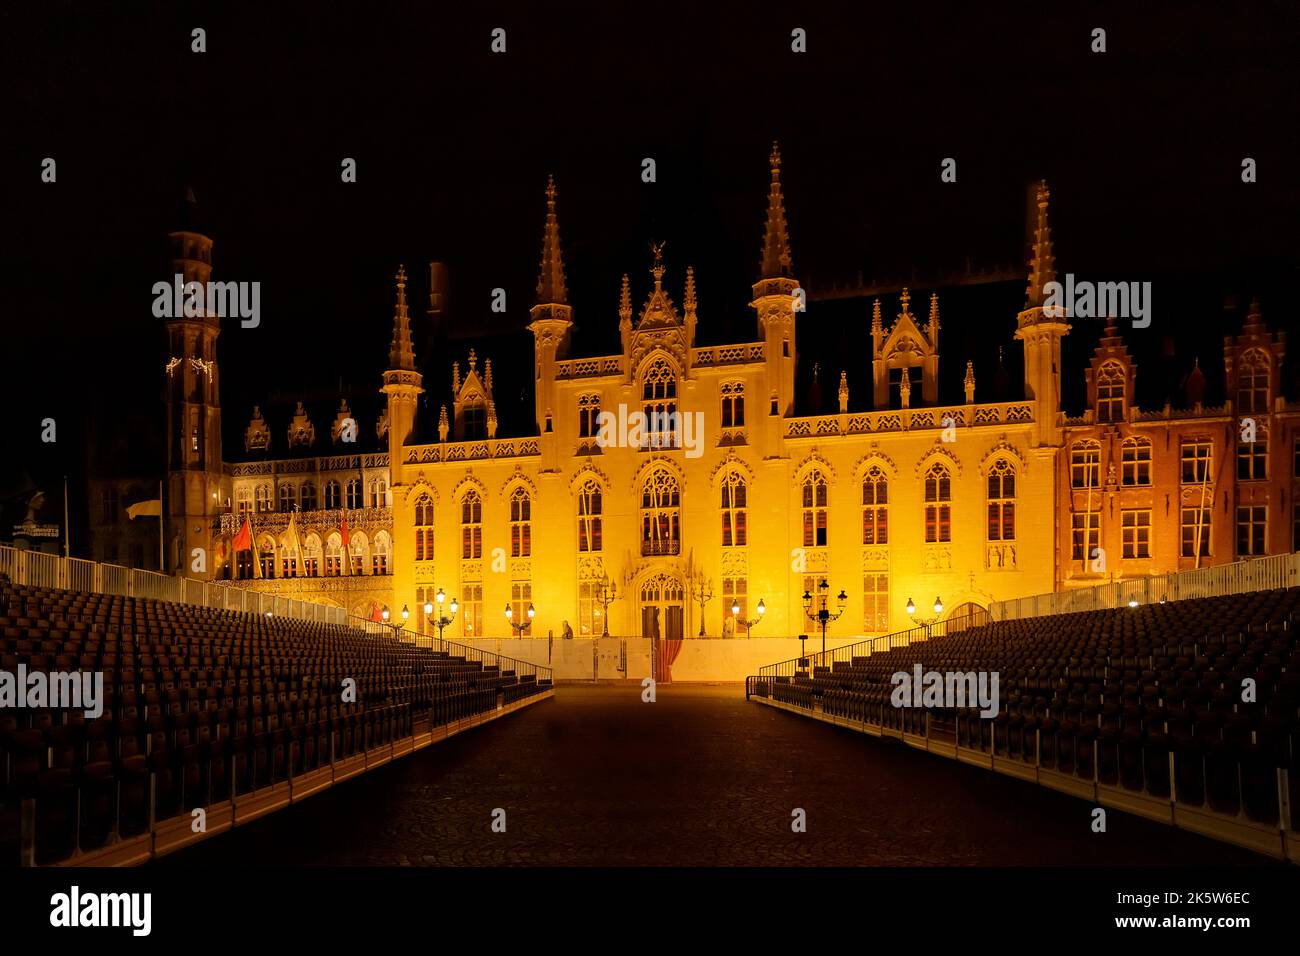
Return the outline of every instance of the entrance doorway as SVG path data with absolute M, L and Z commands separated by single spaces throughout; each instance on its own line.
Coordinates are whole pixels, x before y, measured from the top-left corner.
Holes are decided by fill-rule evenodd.
M 684 636 L 684 586 L 675 575 L 663 572 L 651 576 L 642 583 L 640 591 L 641 623 L 641 636 L 652 639 L 681 640 Z

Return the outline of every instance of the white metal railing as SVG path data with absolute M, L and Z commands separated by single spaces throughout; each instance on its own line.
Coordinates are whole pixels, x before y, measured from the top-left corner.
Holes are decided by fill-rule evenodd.
M 281 597 L 274 594 L 244 590 L 233 583 L 204 581 L 160 573 L 4 546 L 0 546 L 0 574 L 7 576 L 13 584 L 64 589 L 199 605 L 217 609 L 229 609 L 338 624 L 347 624 L 347 611 L 341 607 Z
M 1007 620 L 1126 606 L 1132 599 L 1141 604 L 1300 586 L 1300 552 L 1248 559 L 1220 566 L 1175 572 L 1121 581 L 1090 587 L 1041 594 L 991 603 L 988 610 L 994 620 Z

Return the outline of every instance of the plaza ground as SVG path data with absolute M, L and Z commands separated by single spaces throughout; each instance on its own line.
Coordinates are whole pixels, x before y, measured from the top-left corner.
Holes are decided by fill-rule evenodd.
M 642 703 L 639 685 L 559 686 L 556 697 L 379 769 L 264 819 L 158 861 L 158 865 L 452 865 L 814 865 L 961 866 L 1269 864 L 1267 857 L 1115 811 L 1108 811 L 1108 832 L 1092 833 L 1090 804 L 1049 790 L 744 701 L 743 685 L 660 685 L 655 703 Z M 806 811 L 807 833 L 791 832 L 793 809 Z M 505 809 L 506 833 L 492 832 L 494 809 Z

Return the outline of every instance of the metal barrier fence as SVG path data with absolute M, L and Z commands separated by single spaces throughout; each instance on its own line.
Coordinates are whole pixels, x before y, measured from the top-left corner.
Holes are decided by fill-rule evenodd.
M 1082 588 L 1028 596 L 989 604 L 989 612 L 994 620 L 1007 620 L 1126 606 L 1133 600 L 1141 604 L 1300 586 L 1300 552 L 1249 559 L 1221 566 L 1176 572 Z
M 950 635 L 988 622 L 987 613 L 980 611 L 968 615 L 916 626 L 911 628 L 847 645 L 765 666 L 759 669 L 759 680 L 771 681 L 780 678 L 792 679 L 798 672 L 814 673 L 816 668 L 826 668 L 833 670 L 836 662 L 851 663 L 854 658 L 862 658 L 938 637 Z
M 553 682 L 553 668 L 442 639 L 436 636 L 419 633 L 400 625 L 351 616 L 347 623 L 369 634 L 393 638 L 408 644 L 481 664 L 485 668 L 495 668 L 500 672 L 512 671 L 519 678 L 530 677 L 539 682 Z
M 230 582 L 210 582 L 159 573 L 0 545 L 0 575 L 6 575 L 13 584 L 63 589 L 198 605 L 216 609 L 231 609 L 254 613 L 268 613 L 310 621 L 343 624 L 349 622 L 346 610 L 340 607 L 286 598 L 273 594 L 243 589 Z

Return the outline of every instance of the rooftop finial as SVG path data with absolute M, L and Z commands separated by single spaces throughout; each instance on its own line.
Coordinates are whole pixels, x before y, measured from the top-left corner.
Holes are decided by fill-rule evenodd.
M 632 306 L 629 279 L 628 275 L 625 273 L 622 278 L 619 312 L 620 320 L 620 325 L 630 325 L 632 317 Z
M 662 278 L 666 270 L 663 264 L 663 250 L 667 241 L 661 241 L 657 243 L 651 241 L 650 248 L 654 257 L 654 261 L 651 271 L 655 280 L 655 287 L 656 291 L 661 289 Z

